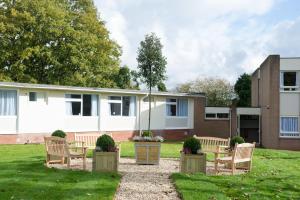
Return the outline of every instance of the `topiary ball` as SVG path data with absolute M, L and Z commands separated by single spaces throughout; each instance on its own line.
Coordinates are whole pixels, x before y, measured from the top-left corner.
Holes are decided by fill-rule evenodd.
M 230 147 L 233 149 L 234 148 L 236 143 L 240 144 L 245 143 L 245 140 L 241 137 L 239 136 L 235 136 L 231 138 L 230 143 Z
M 184 150 L 188 150 L 189 151 L 193 154 L 197 154 L 198 150 L 202 149 L 201 148 L 201 145 L 198 139 L 197 139 L 193 137 L 186 139 L 184 142 L 183 146 Z
M 108 135 L 105 134 L 101 136 L 97 139 L 96 144 L 97 147 L 100 147 L 101 151 L 108 152 L 113 151 L 115 148 L 115 143 L 113 139 L 113 138 Z
M 60 130 L 57 130 L 53 132 L 52 135 L 53 136 L 64 138 L 66 137 L 66 133 L 64 131 Z
M 143 137 L 152 137 L 153 136 L 152 132 L 147 130 L 148 131 L 143 131 L 142 136 Z

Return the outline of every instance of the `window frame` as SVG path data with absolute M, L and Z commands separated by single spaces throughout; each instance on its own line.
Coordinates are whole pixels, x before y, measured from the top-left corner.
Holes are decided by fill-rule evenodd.
M 109 107 L 108 105 L 109 116 L 112 117 L 127 117 L 136 118 L 137 114 L 136 110 L 137 108 L 137 97 L 134 95 L 112 95 L 108 96 L 108 103 Z M 128 115 L 128 116 L 123 115 L 123 97 L 135 97 L 135 112 L 133 116 Z M 112 115 L 111 112 L 111 103 L 117 103 L 121 104 L 120 109 L 120 115 Z M 122 99 L 118 100 L 111 100 L 110 97 L 119 97 Z
M 19 89 L 2 88 L 1 88 L 0 87 L 0 92 L 1 90 L 4 91 L 15 91 L 16 93 L 16 107 L 15 114 L 13 115 L 0 115 L 0 118 L 17 118 L 19 115 L 19 96 L 20 92 Z
M 189 109 L 188 104 L 189 106 L 188 98 L 177 98 L 167 97 L 165 103 L 166 101 L 166 105 L 165 114 L 166 118 L 188 118 L 189 116 Z M 181 99 L 186 99 L 187 101 L 187 116 L 179 116 L 178 113 L 178 100 Z M 176 115 L 174 116 L 168 115 L 166 111 L 167 111 L 167 106 L 170 105 L 175 105 L 176 107 Z M 168 99 L 174 99 L 177 101 L 175 102 L 168 102 Z
M 81 94 L 75 93 L 65 93 L 65 105 L 66 107 L 66 102 L 80 102 L 80 115 L 68 115 L 65 111 L 65 115 L 69 117 L 98 117 L 100 116 L 99 109 L 100 104 L 99 103 L 99 96 L 98 94 L 84 93 L 79 93 Z M 97 115 L 93 116 L 92 114 L 92 110 L 91 109 L 91 114 L 90 116 L 84 115 L 83 114 L 83 95 L 91 95 L 91 99 L 93 94 L 94 95 L 98 96 L 97 107 Z M 66 98 L 66 95 L 80 95 L 80 98 Z
M 299 75 L 299 71 L 291 70 L 283 70 L 285 71 L 280 71 L 280 91 L 287 92 L 291 92 L 298 91 L 300 86 L 298 85 L 296 85 L 298 84 L 296 83 L 300 81 L 299 79 L 300 77 L 298 77 Z M 284 73 L 290 73 L 292 72 L 296 73 L 296 79 L 295 86 L 285 86 L 284 83 Z
M 229 120 L 230 118 L 230 111 L 229 113 L 221 112 L 206 112 L 208 113 L 205 112 L 205 120 Z M 226 114 L 229 116 L 226 118 L 222 118 L 218 117 L 218 114 Z M 213 114 L 215 115 L 214 119 L 213 117 L 207 117 L 206 115 L 209 114 Z
M 299 116 L 295 116 L 294 115 L 290 116 L 280 116 L 279 121 L 279 137 L 282 138 L 300 138 L 300 133 L 299 120 Z M 292 132 L 286 131 L 282 131 L 281 117 L 282 118 L 297 118 L 298 124 L 298 131 Z M 297 136 L 293 136 L 285 135 L 283 134 L 298 134 Z

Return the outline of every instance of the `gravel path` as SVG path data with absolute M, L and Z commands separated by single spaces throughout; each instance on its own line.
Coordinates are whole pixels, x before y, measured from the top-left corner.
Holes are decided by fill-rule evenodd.
M 157 199 L 161 200 L 168 199 L 180 199 L 175 189 L 175 188 L 171 182 L 170 175 L 175 172 L 179 171 L 179 159 L 161 159 L 159 165 L 139 165 L 135 164 L 135 159 L 125 158 L 120 159 L 119 171 L 123 176 L 120 185 L 115 197 L 116 200 L 134 199 L 153 200 Z

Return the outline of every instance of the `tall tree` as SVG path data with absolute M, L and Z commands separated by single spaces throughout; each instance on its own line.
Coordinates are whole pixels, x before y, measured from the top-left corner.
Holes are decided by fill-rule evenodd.
M 238 96 L 238 101 L 237 105 L 241 107 L 250 107 L 251 105 L 251 76 L 248 74 L 244 73 L 239 77 L 234 86 L 234 90 L 235 92 Z
M 234 95 L 233 88 L 227 80 L 218 78 L 205 78 L 203 79 L 199 79 L 178 85 L 176 89 L 179 92 L 188 92 L 186 93 L 193 92 L 199 93 L 201 92 L 205 93 L 207 98 L 207 105 L 210 106 L 229 106 Z
M 115 42 L 110 39 L 108 30 L 105 28 L 104 23 L 99 17 L 92 0 L 1 0 L 0 6 L 0 80 L 6 80 L 20 82 L 55 84 L 100 87 L 116 87 L 114 79 L 119 67 L 120 48 Z
M 152 87 L 156 87 L 160 83 L 166 80 L 166 66 L 167 62 L 166 57 L 163 56 L 162 51 L 163 46 L 160 41 L 160 39 L 153 33 L 146 35 L 144 40 L 140 42 L 140 46 L 138 50 L 137 63 L 138 61 L 138 72 L 141 78 L 141 81 L 146 84 L 149 90 L 149 108 L 148 125 L 148 129 L 150 132 L 151 118 L 151 107 Z

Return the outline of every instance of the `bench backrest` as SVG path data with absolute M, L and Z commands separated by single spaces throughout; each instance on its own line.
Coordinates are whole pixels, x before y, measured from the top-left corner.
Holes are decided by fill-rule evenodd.
M 251 161 L 253 154 L 254 149 L 255 147 L 255 143 L 244 143 L 240 144 L 236 144 L 233 153 L 233 161 L 237 161 L 235 162 L 242 161 Z
M 75 141 L 79 141 L 84 142 L 84 146 L 89 148 L 90 149 L 95 149 L 96 145 L 96 142 L 98 138 L 99 137 L 104 134 L 98 133 L 75 133 Z
M 225 146 L 229 147 L 230 145 L 230 138 L 227 139 L 214 137 L 199 137 L 195 135 L 194 134 L 194 138 L 198 139 L 200 142 L 201 146 L 201 150 L 204 152 L 215 152 L 217 148 L 217 146 Z
M 52 136 L 48 137 L 44 137 L 46 151 L 48 155 L 61 156 L 69 155 L 69 152 L 68 143 L 67 143 L 65 138 L 55 137 L 56 136 Z

